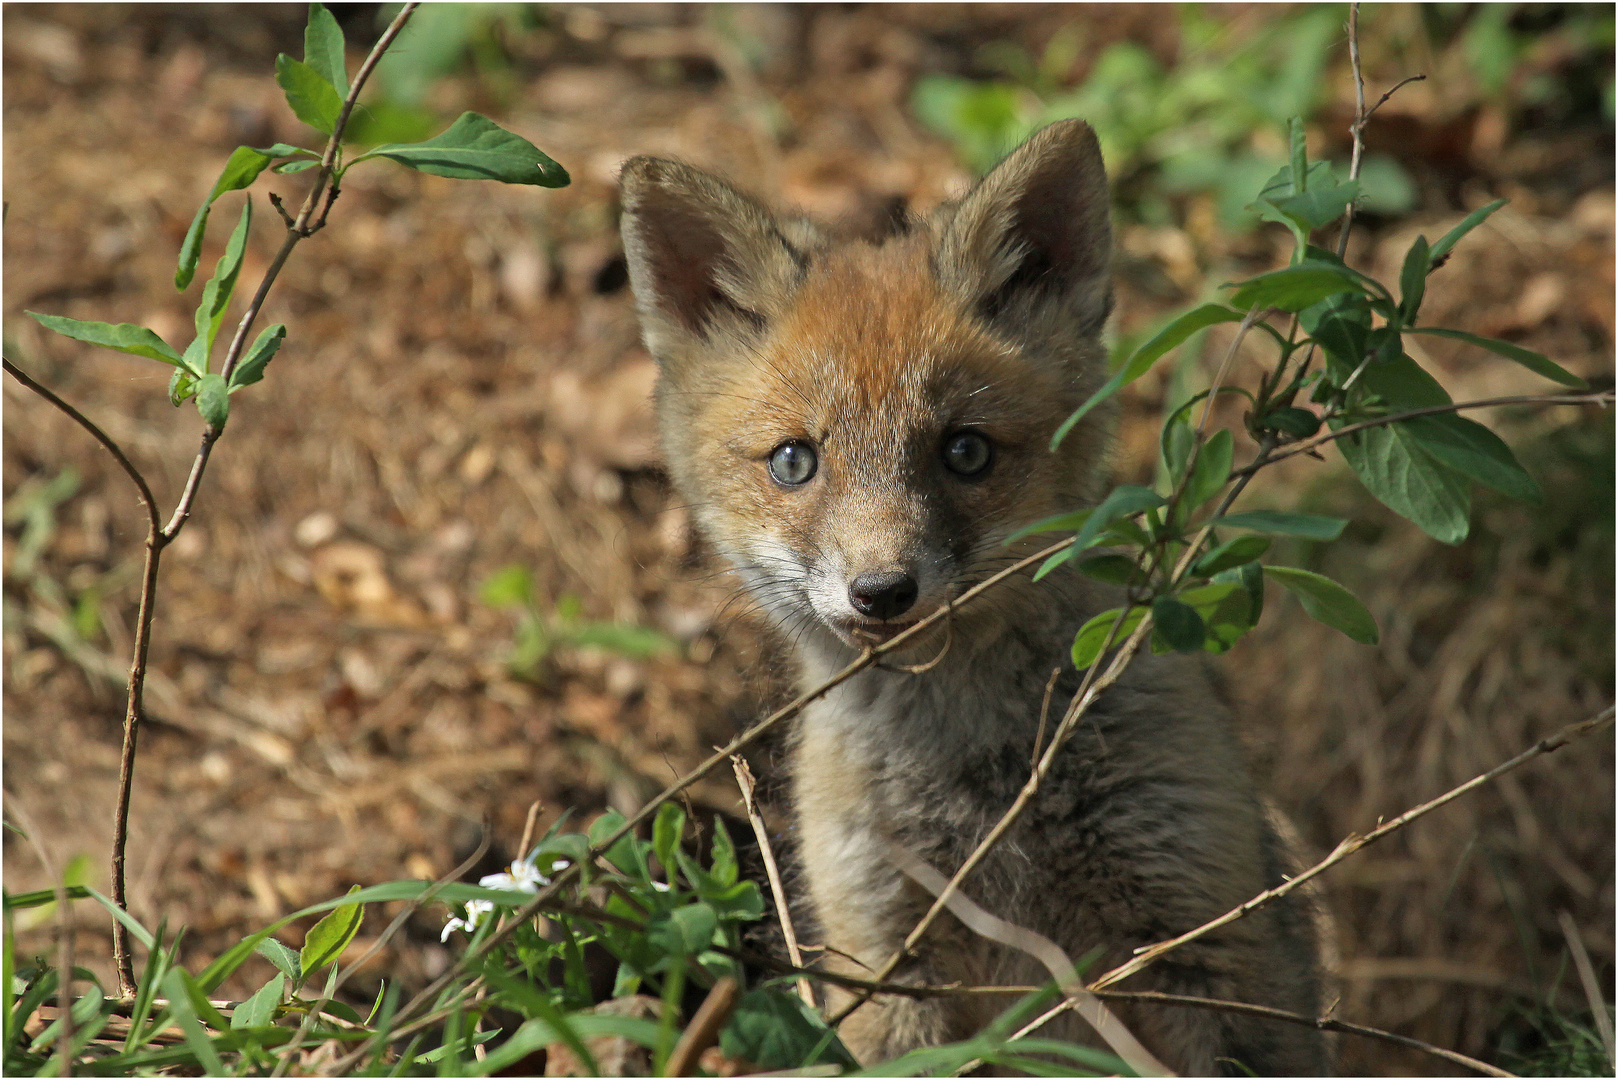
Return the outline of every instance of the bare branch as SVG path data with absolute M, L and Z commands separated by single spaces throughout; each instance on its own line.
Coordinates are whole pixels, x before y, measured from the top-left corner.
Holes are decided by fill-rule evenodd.
M 1067 996 L 1068 1002 L 1112 1050 L 1139 1076 L 1170 1076 L 1175 1075 L 1146 1048 L 1098 998 L 1084 988 L 1071 959 L 1063 949 L 1048 937 L 990 914 L 958 889 L 945 898 L 948 881 L 931 866 L 900 845 L 889 844 L 889 855 L 907 876 L 947 904 L 950 911 L 969 929 L 983 937 L 1027 954 L 1040 962 Z
M 145 478 L 131 462 L 119 445 L 77 409 L 16 366 L 9 358 L 0 358 L 5 370 L 26 387 L 46 400 L 76 422 L 101 444 L 117 461 L 136 486 L 147 512 L 152 530 L 156 531 L 161 523 L 156 503 Z
M 1488 1076 L 1511 1077 L 1515 1074 L 1463 1054 L 1385 1030 L 1339 1020 L 1328 1016 L 1312 1017 L 1271 1007 L 1227 1000 L 1149 991 L 1138 992 L 1099 990 L 1094 995 L 1109 1001 L 1186 1007 L 1253 1016 L 1335 1032 L 1374 1039 L 1429 1054 Z M 1018 1031 L 1012 1038 L 1025 1037 L 1071 1006 L 1071 1000 L 1065 1000 Z
M 760 848 L 789 958 L 794 967 L 803 967 L 803 959 L 789 911 L 789 904 L 765 823 L 754 798 L 755 786 L 754 778 L 746 761 L 740 754 L 731 758 L 738 786 L 741 790 L 745 810 Z M 817 1008 L 812 987 L 807 977 L 801 977 L 797 984 L 800 995 L 809 1008 Z
M 666 1062 L 662 1075 L 673 1077 L 694 1075 L 696 1062 L 702 1053 L 717 1042 L 721 1030 L 729 1019 L 740 998 L 740 989 L 736 979 L 726 976 L 717 980 L 681 1036 Z
M 1342 840 L 1325 859 L 1280 885 L 1257 895 L 1218 917 L 1182 935 L 1139 949 L 1134 958 L 1106 973 L 1089 985 L 1092 990 L 1105 989 L 1134 974 L 1169 952 L 1210 932 L 1237 920 L 1293 891 L 1356 852 L 1466 793 L 1499 777 L 1542 755 L 1552 752 L 1611 723 L 1615 710 L 1610 706 L 1595 716 L 1567 726 L 1507 761 L 1431 800 L 1407 811 L 1363 835 L 1352 834 Z

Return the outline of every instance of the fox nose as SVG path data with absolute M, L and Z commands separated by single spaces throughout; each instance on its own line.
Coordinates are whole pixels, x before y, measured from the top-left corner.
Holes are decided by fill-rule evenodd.
M 885 620 L 891 619 L 903 613 L 913 605 L 918 595 L 918 585 L 914 578 L 901 571 L 868 571 L 857 576 L 849 586 L 850 603 L 862 614 Z

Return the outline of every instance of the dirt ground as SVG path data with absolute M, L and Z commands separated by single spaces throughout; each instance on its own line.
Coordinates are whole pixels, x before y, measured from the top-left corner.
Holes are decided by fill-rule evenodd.
M 473 847 L 485 817 L 508 853 L 537 799 L 542 823 L 634 808 L 746 723 L 775 693 L 768 642 L 691 530 L 660 469 L 647 403 L 655 368 L 639 343 L 616 234 L 615 169 L 637 152 L 686 158 L 823 217 L 874 216 L 900 196 L 921 209 L 962 190 L 971 178 L 905 105 L 919 72 L 967 70 L 978 43 L 1003 38 L 1036 47 L 1076 19 L 1094 45 L 1133 37 L 1172 62 L 1177 41 L 1162 8 L 747 6 L 733 12 L 764 47 L 754 64 L 729 54 L 695 7 L 640 5 L 551 8 L 548 26 L 511 41 L 508 79 L 443 78 L 428 100 L 445 117 L 478 108 L 530 139 L 570 169 L 573 186 L 555 191 L 441 180 L 379 162 L 351 173 L 327 229 L 297 250 L 263 312 L 290 332 L 264 383 L 238 396 L 189 525 L 165 557 L 131 827 L 130 906 L 141 920 L 187 926 L 196 965 L 263 922 L 361 883 L 443 874 Z M 1366 598 L 1384 631 L 1379 647 L 1354 646 L 1274 593 L 1262 627 L 1223 662 L 1265 781 L 1313 851 L 1435 795 L 1613 700 L 1613 447 L 1610 415 L 1490 415 L 1547 491 L 1539 508 L 1478 495 L 1471 540 L 1446 549 L 1371 502 L 1335 455 L 1278 468 L 1247 505 L 1341 511 L 1356 525 L 1325 553 L 1277 552 L 1339 578 Z M 48 335 L 22 309 L 147 325 L 183 343 L 193 301 L 170 285 L 181 236 L 232 147 L 314 139 L 288 112 L 270 75 L 276 51 L 300 54 L 301 7 L 6 6 L 4 10 L 5 354 L 82 408 L 124 446 L 167 508 L 181 489 L 202 429 L 194 409 L 168 405 L 162 366 Z M 1492 1059 L 1503 1044 L 1530 1045 L 1533 1001 L 1586 1010 L 1557 915 L 1570 912 L 1610 996 L 1613 970 L 1613 740 L 1608 732 L 1534 764 L 1361 854 L 1325 879 L 1343 975 L 1337 1014 Z M 4 390 L 5 585 L 4 774 L 8 821 L 25 821 L 58 868 L 84 854 L 103 889 L 144 521 L 128 480 L 73 424 L 8 378 Z M 1406 219 L 1366 221 L 1349 258 L 1390 278 L 1416 231 L 1432 237 L 1496 194 L 1514 198 L 1429 284 L 1430 322 L 1510 338 L 1610 387 L 1614 331 L 1612 134 L 1519 127 L 1495 105 L 1452 116 L 1440 90 L 1413 87 L 1370 131 L 1423 178 L 1421 206 Z M 1121 228 L 1118 331 L 1134 333 L 1198 299 L 1202 284 L 1256 271 L 1284 257 L 1279 241 L 1175 224 Z M 513 563 L 531 570 L 537 607 L 566 638 L 567 618 L 654 627 L 675 647 L 647 658 L 563 644 L 527 675 L 508 665 L 519 619 L 480 600 L 482 582 Z M 1512 366 L 1437 342 L 1429 357 L 1458 399 L 1546 389 Z M 1166 373 L 1130 388 L 1115 467 L 1121 480 L 1149 475 Z M 374 970 L 415 984 L 443 968 L 439 913 L 424 913 Z M 1431 1070 L 1429 1060 L 1356 1039 L 1341 1044 L 1344 1073 Z M 108 977 L 109 920 L 86 902 L 74 914 L 79 961 Z M 6 889 L 48 885 L 38 850 L 6 834 Z M 257 283 L 281 236 L 262 194 L 242 281 Z M 717 779 L 693 789 L 696 804 L 735 812 L 735 788 Z M 347 18 L 352 67 L 377 30 L 359 5 Z M 223 199 L 202 262 L 211 268 L 241 196 Z M 1336 117 L 1353 103 L 1346 63 L 1331 68 Z M 307 177 L 266 177 L 259 185 L 300 201 Z M 23 950 L 44 950 L 49 930 L 23 922 Z M 1340 126 L 1319 134 L 1340 152 Z

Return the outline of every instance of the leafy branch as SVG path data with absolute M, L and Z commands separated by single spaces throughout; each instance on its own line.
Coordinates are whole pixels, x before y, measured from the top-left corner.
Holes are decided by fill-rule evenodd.
M 161 554 L 189 520 L 214 446 L 225 430 L 233 394 L 260 381 L 286 337 L 285 325 L 270 325 L 248 347 L 248 336 L 294 247 L 324 227 L 347 170 L 361 161 L 381 156 L 429 174 L 556 187 L 568 183 L 567 171 L 527 141 L 475 113 L 467 113 L 438 137 L 415 145 L 387 144 L 344 163 L 343 137 L 357 101 L 375 67 L 419 6 L 406 3 L 370 50 L 350 85 L 346 70 L 346 41 L 336 18 L 319 2 L 310 4 L 303 61 L 282 55 L 277 62 L 277 80 L 297 118 L 329 136 L 321 153 L 281 142 L 269 148 L 237 147 L 193 219 L 180 250 L 174 284 L 183 292 L 194 279 L 212 207 L 222 195 L 250 187 L 268 166 L 283 174 L 318 169 L 296 217 L 288 214 L 274 195 L 270 196 L 286 227 L 286 234 L 236 326 L 218 371 L 212 370 L 210 355 L 238 282 L 253 221 L 250 195 L 211 278 L 205 283 L 194 317 L 196 336 L 182 353 L 149 328 L 28 312 L 40 325 L 74 339 L 155 360 L 173 367 L 168 396 L 176 407 L 194 396 L 206 429 L 171 517 L 164 524 L 148 483 L 117 444 L 72 406 L 5 359 L 5 370 L 80 424 L 113 455 L 138 488 L 149 519 L 124 725 L 111 866 L 112 898 L 120 912 L 127 909 L 125 866 L 130 802 L 139 731 L 145 715 L 143 698 Z M 126 925 L 114 920 L 114 956 L 122 995 L 129 998 L 137 992 Z

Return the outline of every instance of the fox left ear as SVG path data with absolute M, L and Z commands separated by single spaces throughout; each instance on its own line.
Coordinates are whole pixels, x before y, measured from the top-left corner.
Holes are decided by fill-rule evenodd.
M 649 350 L 661 364 L 679 366 L 686 354 L 699 354 L 718 338 L 739 339 L 760 331 L 780 310 L 801 278 L 807 256 L 785 235 L 796 223 L 779 223 L 763 205 L 714 176 L 678 162 L 639 156 L 625 164 L 621 176 L 623 214 L 621 226 L 631 283 Z
M 941 231 L 937 263 L 941 279 L 983 318 L 1028 332 L 1098 334 L 1111 309 L 1110 265 L 1112 244 L 1109 190 L 1099 146 L 1093 129 L 1082 120 L 1064 120 L 1041 129 L 1008 156 L 953 208 Z

